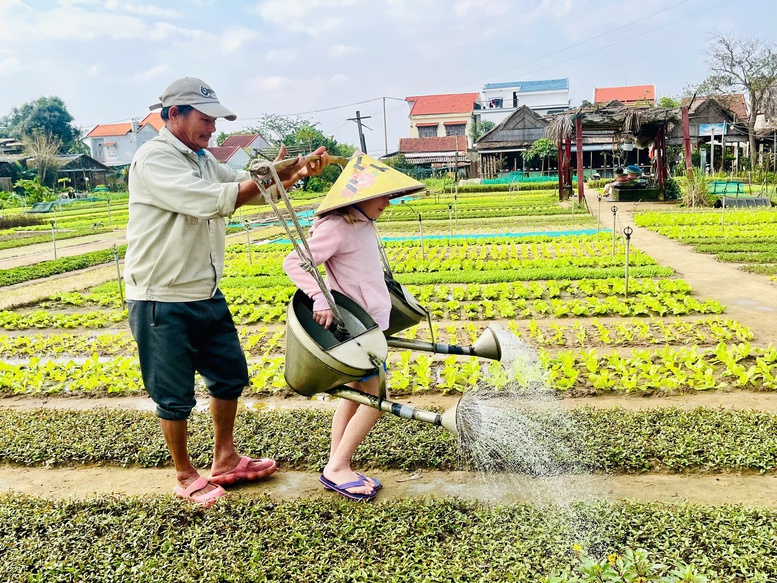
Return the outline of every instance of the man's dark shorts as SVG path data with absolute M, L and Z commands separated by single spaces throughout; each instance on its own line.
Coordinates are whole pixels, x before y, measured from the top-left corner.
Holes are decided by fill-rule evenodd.
M 145 388 L 157 406 L 156 415 L 166 420 L 182 420 L 187 418 L 196 404 L 194 387 L 195 371 L 199 372 L 211 397 L 228 400 L 237 399 L 249 382 L 247 365 L 234 323 L 223 295 L 218 290 L 212 299 L 192 302 L 129 301 L 129 324 L 138 346 L 142 376 Z

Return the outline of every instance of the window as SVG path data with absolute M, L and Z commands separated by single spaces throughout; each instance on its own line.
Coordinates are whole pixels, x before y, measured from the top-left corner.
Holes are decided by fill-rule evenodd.
M 456 124 L 454 125 L 446 125 L 445 128 L 447 136 L 465 136 L 465 124 Z
M 437 137 L 437 126 L 436 124 L 433 126 L 418 126 L 418 132 L 419 138 Z

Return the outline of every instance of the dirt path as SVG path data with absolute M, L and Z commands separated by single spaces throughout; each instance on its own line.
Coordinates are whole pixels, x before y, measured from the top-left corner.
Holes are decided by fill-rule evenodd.
M 109 232 L 61 240 L 56 243 L 57 258 L 73 256 L 112 248 L 114 244 L 117 246 L 126 245 L 125 230 L 121 229 Z M 15 267 L 24 266 L 55 259 L 53 242 L 47 242 L 21 247 L 0 250 L 0 269 L 8 269 Z
M 590 475 L 549 478 L 531 478 L 523 476 L 485 476 L 469 472 L 434 472 L 412 473 L 376 470 L 374 474 L 387 484 L 379 499 L 440 495 L 504 503 L 519 501 L 539 502 L 605 499 L 630 499 L 673 502 L 684 500 L 705 504 L 737 503 L 777 508 L 777 476 L 724 474 L 712 475 L 677 475 L 655 474 L 616 476 Z M 618 208 L 617 230 L 629 225 L 633 228 L 632 245 L 656 259 L 660 264 L 670 266 L 692 286 L 697 297 L 717 300 L 728 307 L 725 315 L 750 327 L 756 336 L 754 342 L 764 345 L 777 339 L 775 284 L 765 277 L 743 272 L 732 264 L 719 263 L 711 256 L 696 254 L 688 247 L 634 225 L 633 211 L 672 207 L 671 203 L 606 203 L 602 201 L 601 223 L 606 228 L 612 228 L 612 205 Z M 82 497 L 95 493 L 162 494 L 171 492 L 174 481 L 172 470 L 105 467 L 26 468 L 15 466 L 0 466 L 0 492 L 11 491 L 46 497 Z M 697 395 L 646 398 L 617 396 L 559 400 L 559 407 L 587 406 L 638 409 L 664 407 L 692 408 L 701 406 L 728 409 L 754 409 L 777 413 L 777 395 L 766 393 L 705 393 Z M 235 489 L 239 493 L 249 495 L 269 494 L 279 499 L 326 495 L 318 483 L 316 473 L 287 471 L 282 468 L 272 479 Z M 148 398 L 94 399 L 43 399 L 15 398 L 4 400 L 0 406 L 20 410 L 49 406 L 85 409 L 100 406 L 115 406 L 151 410 Z M 284 408 L 318 406 L 331 408 L 333 403 L 293 398 L 270 400 L 271 406 Z M 456 397 L 415 397 L 404 401 L 422 407 L 431 403 L 444 407 L 452 405 Z M 112 240 L 72 246 L 73 254 L 112 246 Z M 0 269 L 4 261 L 33 262 L 34 250 L 29 254 L 14 259 L 0 254 Z M 598 203 L 595 190 L 586 191 L 589 207 L 596 217 Z M 115 277 L 115 267 L 105 268 L 102 277 Z M 51 249 L 38 249 L 38 262 Z M 31 293 L 37 283 L 18 287 Z M 0 293 L 0 306 L 4 300 L 8 290 Z
M 689 475 L 683 476 L 650 474 L 610 476 L 602 475 L 581 475 L 546 478 L 534 478 L 523 476 L 485 475 L 472 472 L 408 472 L 378 470 L 369 473 L 381 480 L 385 486 L 379 495 L 378 500 L 400 499 L 428 496 L 453 496 L 490 503 L 504 504 L 517 502 L 546 503 L 570 503 L 576 501 L 632 499 L 649 502 L 690 502 L 709 505 L 732 504 L 777 508 L 777 477 L 757 475 Z M 150 469 L 103 467 L 22 468 L 0 465 L 0 493 L 13 492 L 50 498 L 85 497 L 96 494 L 157 495 L 173 493 L 174 475 L 170 468 Z M 253 484 L 230 488 L 234 493 L 250 496 L 268 495 L 278 499 L 329 496 L 320 486 L 317 473 L 281 469 L 269 479 Z
M 765 276 L 743 272 L 736 264 L 719 262 L 711 255 L 695 253 L 692 248 L 634 224 L 634 212 L 676 208 L 678 203 L 668 202 L 661 203 L 607 202 L 603 200 L 600 221 L 604 227 L 611 229 L 613 225 L 611 207 L 617 207 L 617 228 L 619 232 L 626 226 L 632 226 L 631 245 L 654 258 L 659 264 L 669 266 L 676 270 L 678 276 L 691 285 L 697 297 L 717 300 L 728 308 L 724 315 L 751 327 L 757 342 L 767 343 L 777 341 L 777 286 Z M 597 190 L 586 189 L 586 197 L 589 208 L 597 216 Z

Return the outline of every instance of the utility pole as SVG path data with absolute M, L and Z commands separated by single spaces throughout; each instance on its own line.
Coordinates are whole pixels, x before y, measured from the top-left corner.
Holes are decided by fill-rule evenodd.
M 362 121 L 366 119 L 370 119 L 370 116 L 363 117 L 360 115 L 360 111 L 356 110 L 356 118 L 346 118 L 350 121 L 356 121 L 358 127 L 358 131 L 360 140 L 361 151 L 366 154 L 367 154 L 365 139 L 362 127 L 363 127 Z M 367 129 L 371 129 L 365 125 L 364 127 L 367 127 Z
M 383 114 L 384 136 L 384 155 L 388 155 L 387 140 L 387 133 L 386 110 L 386 98 L 384 97 L 382 98 L 383 108 Z

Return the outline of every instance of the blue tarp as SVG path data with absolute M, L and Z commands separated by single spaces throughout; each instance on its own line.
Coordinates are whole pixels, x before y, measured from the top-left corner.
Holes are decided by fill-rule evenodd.
M 32 208 L 25 212 L 32 213 L 45 213 L 57 211 L 62 206 L 66 206 L 70 204 L 81 202 L 104 202 L 105 199 L 94 197 L 83 197 L 85 198 L 67 199 L 63 199 L 59 200 L 34 203 Z

